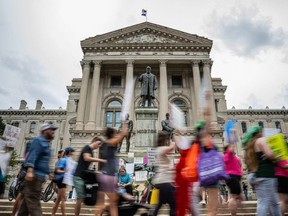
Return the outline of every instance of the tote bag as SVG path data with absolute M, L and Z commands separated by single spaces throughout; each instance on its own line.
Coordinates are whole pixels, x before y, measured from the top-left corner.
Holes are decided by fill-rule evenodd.
M 229 177 L 225 171 L 225 166 L 224 162 L 223 157 L 219 152 L 217 152 L 215 148 L 214 148 L 207 152 L 206 153 L 202 147 L 198 163 L 198 169 L 200 184 L 201 186 L 205 186 L 218 183 L 216 182 L 223 179 L 228 179 Z
M 151 205 L 157 205 L 159 201 L 159 189 L 155 188 L 152 189 L 152 190 L 150 202 Z
M 186 156 L 185 162 L 185 166 L 182 170 L 181 173 L 182 177 L 186 179 L 187 181 L 194 182 L 198 181 L 198 162 L 200 151 L 200 149 L 199 144 L 195 143 L 190 147 L 189 151 Z

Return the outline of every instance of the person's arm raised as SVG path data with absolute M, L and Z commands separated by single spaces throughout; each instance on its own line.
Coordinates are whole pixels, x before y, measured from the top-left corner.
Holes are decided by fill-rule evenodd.
M 127 123 L 123 122 L 122 123 L 122 127 L 120 133 L 119 133 L 113 137 L 107 140 L 105 140 L 106 143 L 113 146 L 117 146 L 123 139 L 124 137 L 128 135 L 128 128 Z

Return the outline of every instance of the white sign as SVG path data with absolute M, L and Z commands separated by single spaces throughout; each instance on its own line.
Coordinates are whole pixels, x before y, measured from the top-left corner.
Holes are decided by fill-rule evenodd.
M 6 143 L 7 146 L 10 147 L 15 148 L 19 137 L 20 135 L 21 129 L 17 127 L 7 124 L 6 123 L 5 129 L 3 135 L 7 140 Z
M 126 163 L 126 172 L 129 174 L 133 174 L 134 172 L 134 163 Z
M 74 161 L 74 160 L 69 157 L 67 157 L 65 172 L 63 180 L 63 183 L 71 186 L 74 186 L 73 179 L 74 174 L 77 164 L 78 163 Z
M 134 160 L 134 164 L 143 164 L 143 157 L 135 157 Z
M 280 133 L 280 129 L 272 128 L 263 128 L 263 133 L 264 137 L 270 137 L 276 135 Z
M 136 79 L 132 79 L 127 82 L 125 90 L 123 103 L 122 106 L 121 115 L 121 120 L 124 121 L 126 120 L 126 114 L 130 112 L 129 111 L 131 107 L 131 103 L 133 99 L 134 87 Z
M 135 177 L 136 181 L 146 181 L 147 179 L 147 173 L 149 172 L 145 171 L 136 171 L 135 173 Z
M 148 165 L 151 166 L 157 165 L 157 155 L 156 148 L 147 148 L 147 149 Z

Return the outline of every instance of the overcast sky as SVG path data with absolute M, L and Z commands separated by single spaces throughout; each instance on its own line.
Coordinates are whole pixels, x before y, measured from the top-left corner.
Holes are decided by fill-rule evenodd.
M 146 21 L 145 17 L 141 16 L 141 10 L 145 8 L 148 12 L 148 21 L 157 24 L 206 37 L 213 40 L 211 55 L 213 61 L 212 76 L 222 78 L 223 84 L 228 86 L 226 93 L 227 106 L 239 108 L 266 108 L 277 108 L 288 107 L 288 15 L 288 0 L 187 0 L 96 0 L 0 0 L 0 109 L 6 109 L 10 107 L 18 110 L 21 99 L 27 100 L 29 109 L 34 109 L 37 99 L 42 100 L 46 109 L 59 108 L 66 108 L 68 93 L 65 86 L 70 85 L 73 78 L 80 78 L 82 73 L 79 63 L 83 56 L 80 45 L 80 40 Z

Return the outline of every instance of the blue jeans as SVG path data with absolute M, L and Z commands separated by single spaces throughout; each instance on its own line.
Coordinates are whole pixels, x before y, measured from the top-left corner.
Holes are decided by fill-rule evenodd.
M 281 214 L 279 200 L 277 192 L 277 179 L 275 178 L 256 178 L 254 184 L 256 192 L 257 198 L 257 215 L 259 216 L 263 216 L 270 212 L 273 216 L 281 216 Z

